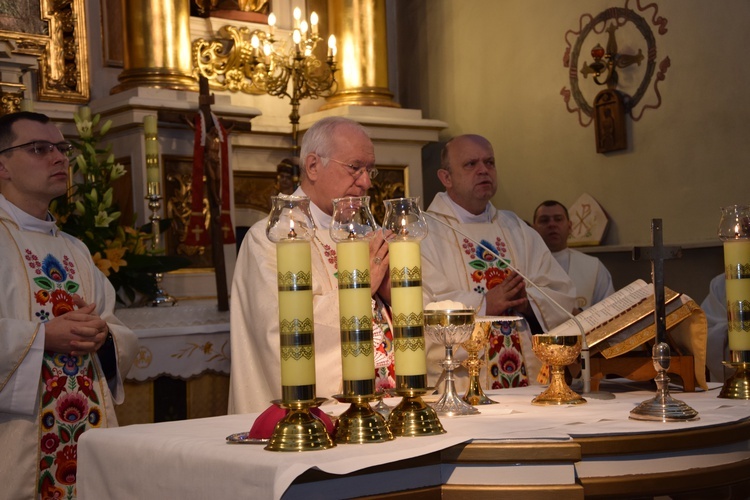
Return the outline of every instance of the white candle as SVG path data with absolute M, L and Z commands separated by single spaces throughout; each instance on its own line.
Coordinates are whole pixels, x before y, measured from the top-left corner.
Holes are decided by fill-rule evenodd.
M 315 384 L 315 364 L 313 334 L 313 298 L 311 274 L 311 253 L 309 241 L 291 238 L 277 243 L 277 272 L 279 288 L 278 298 L 279 302 L 279 320 L 281 340 L 281 386 L 309 386 Z M 298 342 L 299 335 L 309 335 L 310 343 Z M 298 286 L 293 290 L 288 289 L 292 281 Z
M 337 259 L 339 282 L 339 313 L 341 320 L 342 346 L 341 345 L 343 382 L 350 381 L 372 380 L 374 388 L 374 356 L 372 334 L 371 290 L 369 284 L 369 246 L 366 240 L 354 240 L 337 243 Z M 344 340 L 350 335 L 349 342 Z
M 726 280 L 726 295 L 728 314 L 728 342 L 730 351 L 750 351 L 750 332 L 737 327 L 742 315 L 737 314 L 740 303 L 750 303 L 750 278 L 738 278 L 738 267 L 750 265 L 750 240 L 741 239 L 724 241 L 724 260 L 729 276 Z
M 156 115 L 148 115 L 144 117 L 145 148 L 146 160 L 146 175 L 147 183 L 159 183 L 161 179 L 158 156 L 159 152 L 158 148 L 157 127 L 157 119 Z
M 392 281 L 391 294 L 391 300 L 395 331 L 399 326 L 422 327 L 418 319 L 423 318 L 422 285 L 399 286 Z M 411 376 L 426 375 L 426 358 L 424 340 L 423 335 L 418 337 L 394 338 L 395 371 L 397 376 Z M 415 278 L 421 280 L 421 265 L 420 244 L 416 241 L 393 240 L 389 244 L 389 257 L 392 280 L 394 275 Z

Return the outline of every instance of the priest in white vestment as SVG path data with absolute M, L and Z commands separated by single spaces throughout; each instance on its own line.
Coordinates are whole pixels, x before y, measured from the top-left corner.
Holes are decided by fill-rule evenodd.
M 710 381 L 715 382 L 723 382 L 733 374 L 732 370 L 724 366 L 723 361 L 730 361 L 730 353 L 728 345 L 728 325 L 726 291 L 726 279 L 723 273 L 714 277 L 710 282 L 708 294 L 701 304 L 701 308 L 706 315 L 708 330 L 706 361 L 706 365 L 710 373 Z
M 336 244 L 329 235 L 334 198 L 364 196 L 371 185 L 371 178 L 376 176 L 374 147 L 365 130 L 357 123 L 342 117 L 328 117 L 317 122 L 305 133 L 301 146 L 300 186 L 294 194 L 309 197 L 311 212 L 317 228 L 312 247 L 313 305 L 317 397 L 328 397 L 341 392 L 342 380 L 340 326 L 338 299 Z M 280 345 L 275 244 L 266 237 L 266 218 L 252 226 L 241 245 L 234 274 L 231 298 L 231 348 L 232 358 L 230 382 L 229 413 L 261 412 L 281 396 Z M 381 236 L 376 236 L 370 242 L 371 287 L 374 302 L 374 337 L 380 336 L 382 344 L 391 344 L 382 338 L 391 335 L 388 331 L 388 310 L 381 299 L 389 300 L 388 269 L 388 246 Z M 379 371 L 376 382 L 382 389 L 393 378 L 392 349 L 382 350 L 375 355 Z M 379 356 L 389 358 L 383 363 L 378 362 Z
M 575 285 L 577 294 L 576 301 L 577 310 L 584 310 L 614 293 L 614 288 L 611 275 L 602 262 L 597 258 L 569 248 L 567 243 L 572 227 L 567 208 L 559 202 L 552 200 L 548 200 L 543 202 L 535 209 L 532 226 L 537 230 L 557 261 L 570 277 Z
M 495 322 L 488 350 L 489 366 L 485 366 L 480 376 L 484 389 L 522 386 L 535 383 L 542 364 L 531 350 L 531 335 L 548 330 L 567 320 L 574 307 L 575 291 L 570 279 L 553 258 L 539 235 L 513 212 L 497 210 L 490 202 L 497 189 L 496 169 L 493 148 L 485 138 L 475 135 L 457 136 L 447 143 L 443 151 L 438 176 L 446 191 L 437 195 L 427 210 L 428 235 L 422 243 L 424 301 L 454 300 L 476 309 L 479 316 L 522 316 L 522 320 Z M 439 362 L 444 354 L 444 347 L 428 341 L 428 381 L 435 385 L 441 372 Z M 462 391 L 467 387 L 467 371 L 461 368 L 455 372 L 457 390 Z M 506 261 L 546 293 L 549 299 L 507 266 Z M 457 359 L 465 358 L 465 351 L 455 350 Z
M 137 353 L 137 337 L 114 316 L 115 292 L 108 280 L 96 267 L 86 246 L 79 240 L 60 231 L 47 208 L 52 199 L 65 193 L 67 189 L 70 143 L 64 141 L 61 132 L 44 114 L 22 112 L 3 116 L 0 120 L 0 269 L 5 286 L 0 306 L 0 442 L 3 450 L 0 459 L 0 498 L 26 499 L 39 498 L 76 498 L 77 444 L 81 434 L 90 429 L 117 425 L 114 404 L 123 402 L 123 380 Z

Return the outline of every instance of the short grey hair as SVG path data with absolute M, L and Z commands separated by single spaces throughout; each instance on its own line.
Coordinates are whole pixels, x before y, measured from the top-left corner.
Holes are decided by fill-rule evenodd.
M 365 136 L 369 137 L 369 135 L 362 125 L 348 118 L 337 116 L 332 116 L 321 119 L 311 126 L 305 133 L 302 140 L 300 152 L 300 157 L 303 163 L 306 157 L 311 153 L 315 153 L 321 156 L 329 157 L 332 152 L 333 140 L 336 132 L 339 127 L 346 127 L 361 131 Z

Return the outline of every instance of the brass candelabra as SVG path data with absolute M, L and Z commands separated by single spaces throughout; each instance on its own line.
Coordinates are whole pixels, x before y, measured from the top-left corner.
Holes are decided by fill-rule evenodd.
M 292 127 L 292 140 L 294 151 L 298 151 L 299 106 L 302 99 L 313 99 L 330 96 L 336 89 L 336 40 L 334 35 L 329 36 L 327 56 L 323 62 L 315 53 L 321 39 L 318 32 L 318 15 L 312 11 L 309 22 L 301 19 L 300 8 L 294 8 L 294 28 L 290 36 L 283 39 L 275 37 L 275 15 L 271 13 L 268 20 L 268 31 L 259 29 L 251 30 L 246 27 L 224 26 L 219 31 L 219 37 L 212 40 L 198 39 L 193 44 L 193 62 L 197 72 L 208 79 L 212 86 L 220 90 L 239 91 L 253 94 L 264 93 L 282 98 L 288 97 L 292 106 L 292 111 L 289 116 Z

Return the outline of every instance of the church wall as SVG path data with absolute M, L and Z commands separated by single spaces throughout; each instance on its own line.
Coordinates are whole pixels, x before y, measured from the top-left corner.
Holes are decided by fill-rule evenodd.
M 529 221 L 537 204 L 550 197 L 570 205 L 584 192 L 596 198 L 611 219 L 603 242 L 610 266 L 623 266 L 623 277 L 631 268 L 629 246 L 650 244 L 650 219 L 663 218 L 665 244 L 687 245 L 684 258 L 693 259 L 693 248 L 713 247 L 709 275 L 720 272 L 720 250 L 716 234 L 721 205 L 750 202 L 746 161 L 750 148 L 744 111 L 750 103 L 743 84 L 750 76 L 750 67 L 741 61 L 746 57 L 738 48 L 747 46 L 750 35 L 743 22 L 750 14 L 750 3 L 743 1 L 658 0 L 658 15 L 666 19 L 667 32 L 661 36 L 651 22 L 657 46 L 657 64 L 668 56 L 671 63 L 658 87 L 663 101 L 658 109 L 646 109 L 639 122 L 627 117 L 629 149 L 604 155 L 596 152 L 594 126 L 581 127 L 576 116 L 567 110 L 560 90 L 571 87 L 567 68 L 563 66 L 566 31 L 579 29 L 579 17 L 586 12 L 594 16 L 610 7 L 629 7 L 637 11 L 637 2 L 580 0 L 572 3 L 553 0 L 434 0 L 397 2 L 399 54 L 398 98 L 404 107 L 422 108 L 426 117 L 446 121 L 449 127 L 440 134 L 442 140 L 461 133 L 485 134 L 494 144 L 498 167 L 499 188 L 494 201 L 498 207 L 512 210 Z M 631 48 L 626 35 L 618 35 L 619 50 L 625 54 Z M 628 83 L 628 68 L 620 71 L 621 82 Z M 577 68 L 592 57 L 582 52 Z M 650 21 L 653 10 L 639 13 Z M 700 266 L 702 257 L 696 255 L 693 265 Z M 606 33 L 597 38 L 606 47 Z M 428 164 L 425 172 L 435 172 Z

